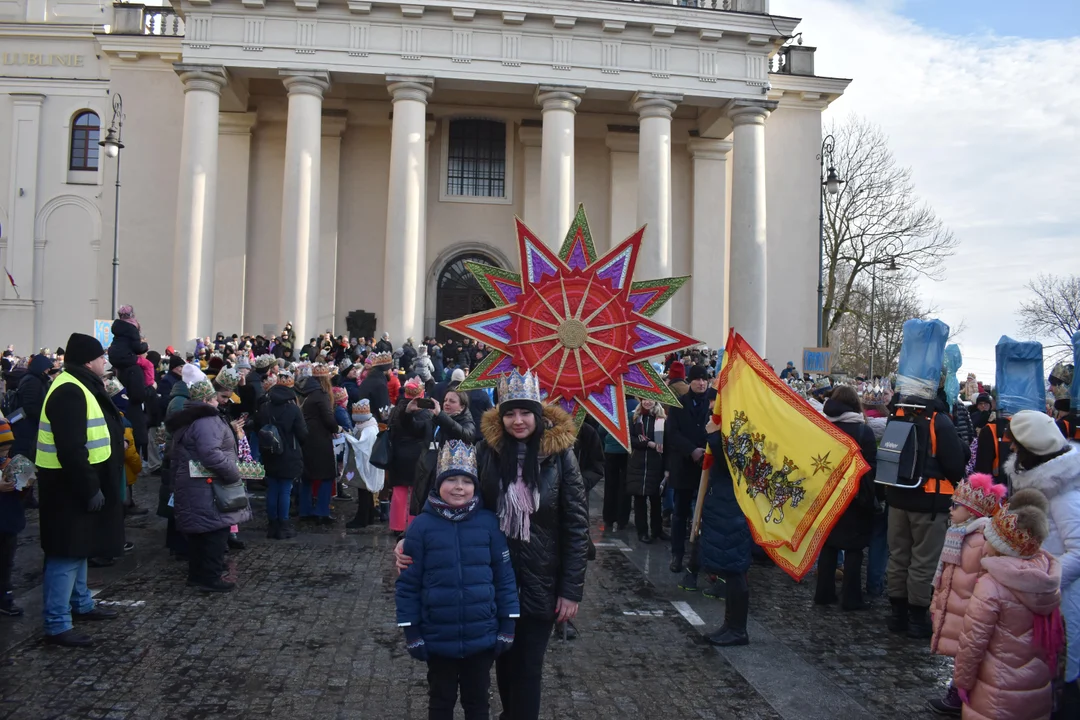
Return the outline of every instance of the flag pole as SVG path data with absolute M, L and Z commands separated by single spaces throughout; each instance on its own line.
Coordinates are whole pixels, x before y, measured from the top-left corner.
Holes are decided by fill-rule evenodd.
M 699 484 L 696 505 L 691 528 L 689 555 L 687 570 L 696 575 L 700 569 L 699 554 L 699 538 L 704 501 L 709 482 L 709 469 L 710 463 L 704 461 Z M 705 458 L 712 457 L 706 454 Z

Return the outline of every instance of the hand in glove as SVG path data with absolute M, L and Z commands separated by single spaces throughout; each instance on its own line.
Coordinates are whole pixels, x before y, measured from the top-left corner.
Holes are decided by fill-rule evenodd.
M 91 512 L 98 512 L 104 507 L 105 500 L 101 490 L 98 490 L 88 504 L 88 510 Z
M 404 629 L 406 641 L 406 648 L 409 654 L 415 659 L 425 662 L 429 659 L 426 645 L 418 627 L 414 626 L 406 626 Z
M 508 618 L 500 620 L 495 649 L 495 656 L 498 657 L 512 647 L 514 641 L 515 623 L 514 619 Z

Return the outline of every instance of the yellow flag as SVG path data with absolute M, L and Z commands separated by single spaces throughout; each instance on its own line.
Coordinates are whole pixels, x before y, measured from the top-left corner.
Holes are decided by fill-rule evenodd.
M 825 539 L 858 491 L 860 478 L 869 469 L 856 442 L 820 414 L 776 376 L 740 335 L 732 331 L 727 343 L 712 422 L 719 427 L 724 454 L 735 485 L 735 494 L 755 540 L 783 570 L 799 581 L 812 566 Z

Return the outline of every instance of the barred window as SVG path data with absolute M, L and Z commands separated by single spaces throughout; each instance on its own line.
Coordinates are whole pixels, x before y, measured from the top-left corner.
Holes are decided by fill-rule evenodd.
M 506 123 L 498 121 L 471 119 L 450 120 L 447 162 L 447 195 L 497 198 L 506 196 L 505 184 L 506 166 Z
M 95 112 L 83 111 L 76 115 L 72 123 L 69 169 L 75 171 L 94 171 L 98 169 L 100 125 L 99 117 Z

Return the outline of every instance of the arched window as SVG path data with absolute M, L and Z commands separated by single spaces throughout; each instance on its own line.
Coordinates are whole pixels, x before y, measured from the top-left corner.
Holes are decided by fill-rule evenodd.
M 98 168 L 100 128 L 100 120 L 98 115 L 91 111 L 81 111 L 75 117 L 72 123 L 69 169 L 73 171 L 96 171 Z
M 457 119 L 450 121 L 448 137 L 446 195 L 500 198 L 506 197 L 506 122 L 477 119 Z
M 441 341 L 458 336 L 440 325 L 442 321 L 456 319 L 464 315 L 480 312 L 495 307 L 476 279 L 465 265 L 466 260 L 497 267 L 499 263 L 480 253 L 468 253 L 456 257 L 444 267 L 438 278 L 437 288 L 436 317 L 437 326 L 436 337 Z

